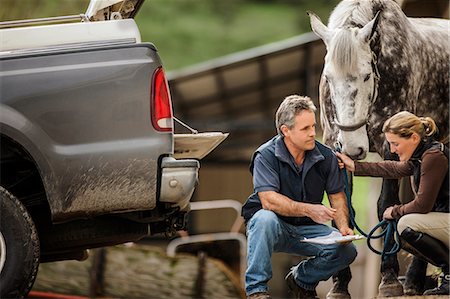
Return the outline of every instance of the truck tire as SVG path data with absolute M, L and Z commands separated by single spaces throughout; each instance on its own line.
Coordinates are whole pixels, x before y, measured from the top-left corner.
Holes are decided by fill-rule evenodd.
M 38 234 L 33 221 L 26 209 L 16 197 L 0 186 L 0 211 L 1 211 L 0 224 L 0 298 L 22 298 L 26 296 L 31 289 L 37 274 L 39 263 L 40 251 Z

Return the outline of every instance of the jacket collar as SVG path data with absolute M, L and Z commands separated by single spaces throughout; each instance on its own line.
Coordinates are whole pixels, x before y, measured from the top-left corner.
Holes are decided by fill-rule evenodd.
M 292 156 L 288 150 L 284 141 L 284 137 L 278 136 L 275 141 L 275 155 L 279 160 L 292 165 L 292 166 L 296 166 L 294 160 Z M 317 162 L 325 159 L 324 157 L 318 148 L 316 140 L 315 142 L 316 146 L 310 151 L 306 151 L 305 156 L 304 162 L 303 164 L 304 170 L 309 166 L 314 164 Z
M 424 152 L 433 147 L 437 147 L 439 146 L 439 142 L 435 141 L 434 139 L 429 138 L 421 140 L 417 147 L 413 153 L 410 159 L 412 161 L 421 161 Z

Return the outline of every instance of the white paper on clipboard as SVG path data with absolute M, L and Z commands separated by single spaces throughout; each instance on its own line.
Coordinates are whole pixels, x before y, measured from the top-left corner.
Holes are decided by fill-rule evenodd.
M 301 242 L 305 242 L 319 244 L 325 244 L 344 243 L 351 242 L 356 240 L 363 239 L 364 237 L 360 235 L 352 235 L 342 236 L 339 232 L 333 231 L 331 234 L 324 236 L 313 238 L 306 238 L 302 240 L 301 241 Z

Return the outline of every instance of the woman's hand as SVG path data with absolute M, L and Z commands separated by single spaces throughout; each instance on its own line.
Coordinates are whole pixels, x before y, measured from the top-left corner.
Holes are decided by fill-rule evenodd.
M 353 160 L 349 157 L 344 154 L 337 152 L 335 153 L 338 158 L 339 162 L 338 163 L 340 168 L 343 168 L 345 165 L 345 168 L 349 171 L 353 172 L 355 169 L 355 164 Z
M 394 217 L 392 215 L 393 206 L 390 207 L 389 207 L 384 211 L 383 215 L 383 219 L 390 220 L 394 219 Z

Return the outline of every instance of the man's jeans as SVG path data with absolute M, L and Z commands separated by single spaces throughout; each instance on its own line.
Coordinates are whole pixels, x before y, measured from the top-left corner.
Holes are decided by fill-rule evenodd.
M 294 278 L 297 284 L 305 289 L 312 290 L 316 287 L 319 281 L 324 281 L 353 262 L 357 254 L 355 246 L 351 243 L 347 244 L 333 244 L 327 245 L 299 242 L 305 238 L 312 238 L 329 234 L 337 229 L 321 224 L 297 226 L 291 225 L 278 218 L 274 212 L 262 209 L 255 213 L 251 219 L 247 222 L 247 237 L 248 241 L 247 252 L 247 267 L 245 281 L 247 295 L 268 290 L 267 283 L 272 277 L 272 273 L 271 256 L 273 252 L 283 252 L 312 258 L 301 261 L 297 266 L 292 268 Z

